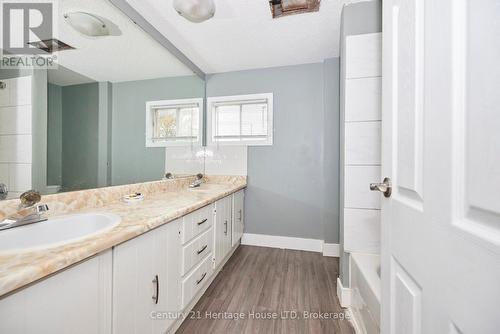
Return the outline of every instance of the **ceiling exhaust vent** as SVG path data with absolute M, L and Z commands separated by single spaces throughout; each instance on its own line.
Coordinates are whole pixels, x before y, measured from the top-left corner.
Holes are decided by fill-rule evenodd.
M 59 51 L 75 49 L 75 48 L 57 39 L 46 39 L 48 40 L 44 40 L 33 42 L 29 42 L 28 44 L 33 46 L 38 49 L 39 49 L 48 53 L 58 52 Z
M 278 18 L 284 16 L 306 13 L 311 12 L 315 12 L 319 11 L 320 5 L 320 0 L 271 0 L 269 1 L 273 18 Z

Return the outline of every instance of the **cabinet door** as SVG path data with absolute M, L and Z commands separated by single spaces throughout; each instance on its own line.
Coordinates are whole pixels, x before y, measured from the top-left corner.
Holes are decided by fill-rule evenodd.
M 222 199 L 216 202 L 216 217 L 214 245 L 215 267 L 218 267 L 222 261 L 231 249 L 231 209 L 232 203 L 231 196 Z
M 243 234 L 244 228 L 244 191 L 242 190 L 233 195 L 233 201 L 232 220 L 233 224 L 232 225 L 232 246 L 234 247 L 241 238 Z
M 233 202 L 232 196 L 229 196 L 224 199 L 225 201 L 225 211 L 224 215 L 225 219 L 225 223 L 224 246 L 224 258 L 227 256 L 230 251 L 232 247 L 232 227 L 233 223 L 232 214 L 233 210 L 232 209 L 232 200 Z
M 114 261 L 113 318 L 114 324 L 113 329 L 115 334 L 144 334 L 148 333 L 155 334 L 165 332 L 175 319 L 158 318 L 154 319 L 156 312 L 177 312 L 180 308 L 180 253 L 179 220 L 160 227 L 143 235 L 116 247 L 114 251 Z
M 224 243 L 225 237 L 224 239 L 225 223 L 224 215 L 225 209 L 225 203 L 224 198 L 216 202 L 214 234 L 214 259 L 215 259 L 214 263 L 214 267 L 217 268 L 220 264 L 223 258 L 224 248 Z
M 156 311 L 163 312 L 167 312 L 174 315 L 181 311 L 181 270 L 182 250 L 180 233 L 182 218 L 163 227 L 166 229 L 166 241 L 162 238 L 160 243 L 157 243 L 157 252 L 164 255 L 163 257 L 159 256 L 157 266 L 160 273 L 159 302 L 156 306 Z M 164 333 L 166 329 L 172 325 L 177 319 L 170 315 L 165 321 L 153 320 L 159 326 L 155 333 Z
M 91 333 L 100 334 L 111 334 L 112 253 L 109 251 L 85 261 L 0 300 L 0 333 L 17 334 L 47 333 L 54 334 L 87 334 Z

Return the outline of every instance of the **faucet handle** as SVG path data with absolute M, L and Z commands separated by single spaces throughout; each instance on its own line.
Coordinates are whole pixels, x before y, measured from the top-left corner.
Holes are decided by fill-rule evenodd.
M 37 191 L 33 190 L 29 190 L 20 195 L 20 199 L 21 203 L 21 207 L 30 207 L 41 201 L 41 194 Z

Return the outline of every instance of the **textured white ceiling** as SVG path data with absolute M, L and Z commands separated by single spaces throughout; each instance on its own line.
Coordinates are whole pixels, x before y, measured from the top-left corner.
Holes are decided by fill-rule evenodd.
M 320 62 L 327 58 L 339 56 L 339 35 L 342 5 L 353 1 L 345 0 L 322 0 L 320 11 L 316 13 L 310 13 L 280 18 L 272 20 L 268 0 L 215 0 L 217 8 L 215 18 L 202 23 L 192 23 L 179 16 L 172 7 L 172 0 L 127 0 L 136 10 L 161 32 L 189 58 L 203 70 L 208 73 L 222 72 L 258 68 Z
M 59 63 L 70 70 L 97 81 L 103 81 L 118 82 L 187 75 L 194 75 L 191 71 L 164 48 L 138 27 L 127 17 L 107 0 L 59 0 L 59 17 L 58 32 L 56 37 L 77 49 L 58 52 Z M 115 35 L 95 38 L 85 36 L 77 32 L 64 21 L 63 14 L 71 11 L 85 11 L 99 16 L 111 21 L 116 26 L 111 29 Z

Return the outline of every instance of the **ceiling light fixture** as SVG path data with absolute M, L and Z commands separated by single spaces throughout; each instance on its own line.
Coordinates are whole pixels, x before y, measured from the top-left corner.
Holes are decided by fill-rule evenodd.
M 70 12 L 63 15 L 69 25 L 77 31 L 87 36 L 95 37 L 102 36 L 108 36 L 110 33 L 109 29 L 104 20 L 97 16 L 86 12 Z
M 199 23 L 207 20 L 211 18 L 215 15 L 216 8 L 214 0 L 174 0 L 173 3 L 174 9 L 182 16 L 188 20 L 192 22 Z

